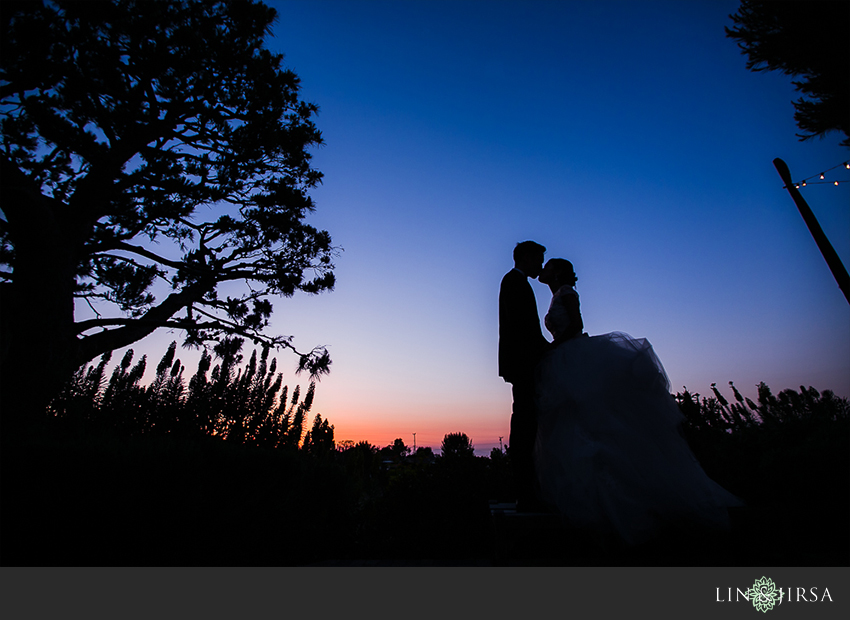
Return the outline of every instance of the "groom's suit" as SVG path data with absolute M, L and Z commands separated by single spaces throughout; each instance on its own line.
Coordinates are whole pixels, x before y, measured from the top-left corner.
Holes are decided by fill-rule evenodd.
M 527 277 L 523 272 L 515 268 L 504 276 L 501 283 L 499 298 L 499 375 L 513 385 L 513 408 L 509 444 L 519 503 L 526 503 L 536 500 L 536 479 L 532 455 L 537 431 L 537 414 L 535 400 L 534 371 L 548 343 L 542 334 L 535 296 Z

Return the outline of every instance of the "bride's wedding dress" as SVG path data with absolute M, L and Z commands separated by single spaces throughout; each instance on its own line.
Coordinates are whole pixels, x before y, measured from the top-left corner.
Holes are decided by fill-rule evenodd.
M 670 393 L 668 377 L 648 341 L 617 332 L 590 337 L 580 336 L 563 342 L 545 356 L 538 369 L 538 434 L 535 457 L 543 500 L 553 505 L 575 526 L 613 532 L 630 545 L 646 541 L 669 524 L 690 523 L 723 528 L 729 525 L 728 507 L 742 505 L 741 501 L 707 476 L 679 431 L 683 417 Z M 578 295 L 572 287 L 562 287 L 554 296 L 544 324 L 556 338 L 568 328 L 563 302 L 566 295 Z

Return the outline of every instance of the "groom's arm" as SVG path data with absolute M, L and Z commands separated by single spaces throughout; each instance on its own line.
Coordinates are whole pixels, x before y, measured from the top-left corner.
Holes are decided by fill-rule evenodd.
M 534 294 L 527 279 L 517 272 L 510 272 L 503 279 L 500 289 L 499 311 L 500 327 L 500 369 L 510 374 L 527 372 L 533 366 L 549 345 L 542 332 Z

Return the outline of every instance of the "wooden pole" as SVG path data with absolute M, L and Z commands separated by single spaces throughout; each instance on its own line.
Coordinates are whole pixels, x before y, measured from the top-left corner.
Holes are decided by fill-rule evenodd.
M 782 159 L 777 158 L 772 161 L 795 203 L 828 265 L 839 287 L 850 305 L 850 276 L 819 224 L 811 209 L 793 183 L 789 168 Z

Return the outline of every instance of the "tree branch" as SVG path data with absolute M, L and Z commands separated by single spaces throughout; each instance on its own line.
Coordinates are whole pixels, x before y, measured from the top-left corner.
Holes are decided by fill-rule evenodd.
M 101 319 L 107 321 L 117 321 L 112 324 L 121 324 L 123 327 L 80 338 L 76 361 L 78 366 L 83 364 L 107 351 L 117 349 L 130 344 L 145 337 L 170 320 L 173 315 L 181 309 L 200 298 L 210 288 L 205 284 L 195 283 L 178 292 L 171 294 L 158 305 L 150 309 L 137 319 Z M 96 320 L 79 323 L 75 325 L 75 333 L 79 334 L 86 330 L 97 326 Z M 81 331 L 80 325 L 89 325 Z
M 142 247 L 131 245 L 122 241 L 113 245 L 114 249 L 118 249 L 133 253 L 155 261 L 163 265 L 177 269 L 182 269 L 187 268 L 199 272 L 201 270 L 195 269 L 189 264 L 181 261 L 174 261 L 158 255 Z

